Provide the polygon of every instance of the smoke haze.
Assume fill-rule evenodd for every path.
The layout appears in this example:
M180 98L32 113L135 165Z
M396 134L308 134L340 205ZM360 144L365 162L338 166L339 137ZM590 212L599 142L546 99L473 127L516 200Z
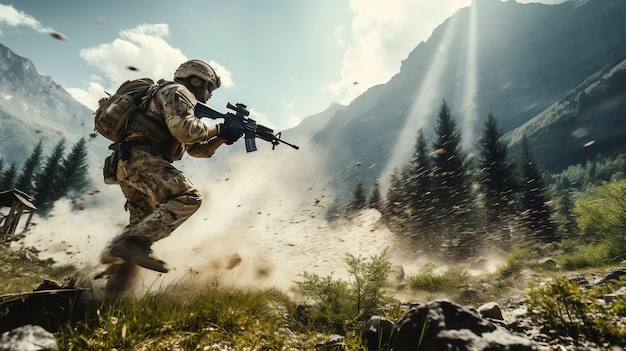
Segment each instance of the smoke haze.
M346 279L345 253L365 257L380 254L388 248L392 263L410 263L411 257L400 252L391 231L377 222L381 214L374 210L365 211L352 221L340 221L329 224L325 219L327 208L334 199L326 188L329 177L325 172L324 160L318 159L314 150L303 144L298 151L280 145L274 152L268 144L262 143L257 152L246 153L242 145L221 148L213 159L193 159L188 157L176 164L203 193L204 200L200 210L167 238L161 240L153 245L154 254L168 263L171 272L163 275L143 269L136 282L135 291L139 292L186 280L192 280L200 285L209 284L217 278L219 282L238 286L275 287L287 291L304 271ZM125 199L117 186L104 185L100 179L95 178L96 190L79 200L82 210L72 210L73 205L68 199L58 200L48 218L34 217L35 224L22 242L25 247L33 246L41 251L40 258L53 258L58 264L71 263L82 269L91 279L102 267L98 263L100 253L110 239L119 233L128 222L128 215L123 209Z

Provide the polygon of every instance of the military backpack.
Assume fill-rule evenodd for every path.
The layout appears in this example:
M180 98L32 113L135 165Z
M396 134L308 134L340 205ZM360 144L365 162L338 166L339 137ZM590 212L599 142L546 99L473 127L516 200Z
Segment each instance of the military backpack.
M94 120L95 130L106 138L114 142L119 142L123 140L126 131L136 113L140 111L140 106L142 102L142 98L147 94L149 88L155 84L153 80L149 78L143 78L141 79L129 80L123 83L113 95L110 95L99 100L99 106L95 113Z

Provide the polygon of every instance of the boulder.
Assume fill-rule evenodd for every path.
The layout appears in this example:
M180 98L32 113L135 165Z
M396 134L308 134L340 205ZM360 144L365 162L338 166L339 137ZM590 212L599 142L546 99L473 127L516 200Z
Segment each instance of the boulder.
M421 305L408 311L395 322L392 343L394 351L436 350L475 351L492 351L505 350L528 351L536 349L530 340L514 335L483 318L477 313L465 307L457 305L447 300L437 300L427 304Z
M497 320L503 320L502 310L501 309L499 305L495 302L491 302L484 304L478 308L478 312L483 318L487 318Z
M58 351L59 349L58 344L53 334L47 331L39 325L25 325L3 333L0 339L0 351Z
M391 344L391 340L394 323L386 318L378 316L373 316L365 323L361 330L361 337L362 343L368 351L385 351L390 349Z
M327 341L322 343L318 343L314 348L315 351L346 351L346 347L344 341L345 338L342 335L333 334L329 336Z

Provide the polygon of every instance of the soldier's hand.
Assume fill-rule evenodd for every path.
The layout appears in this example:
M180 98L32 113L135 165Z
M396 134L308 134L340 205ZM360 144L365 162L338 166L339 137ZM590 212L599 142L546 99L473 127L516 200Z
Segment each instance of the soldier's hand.
M240 139L244 135L243 131L238 128L235 128L227 124L222 123L218 125L218 132L217 136L225 140L227 145L231 145Z

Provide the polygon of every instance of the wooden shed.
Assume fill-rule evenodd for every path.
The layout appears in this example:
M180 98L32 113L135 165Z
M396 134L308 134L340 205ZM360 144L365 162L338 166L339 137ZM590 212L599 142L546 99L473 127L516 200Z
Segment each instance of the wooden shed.
M22 228L21 233L26 232L29 228L33 216L36 211L36 208L33 204L34 198L27 194L17 189L13 189L0 192L0 242L10 241L12 235L16 234L20 220L23 216L27 215L28 217Z

